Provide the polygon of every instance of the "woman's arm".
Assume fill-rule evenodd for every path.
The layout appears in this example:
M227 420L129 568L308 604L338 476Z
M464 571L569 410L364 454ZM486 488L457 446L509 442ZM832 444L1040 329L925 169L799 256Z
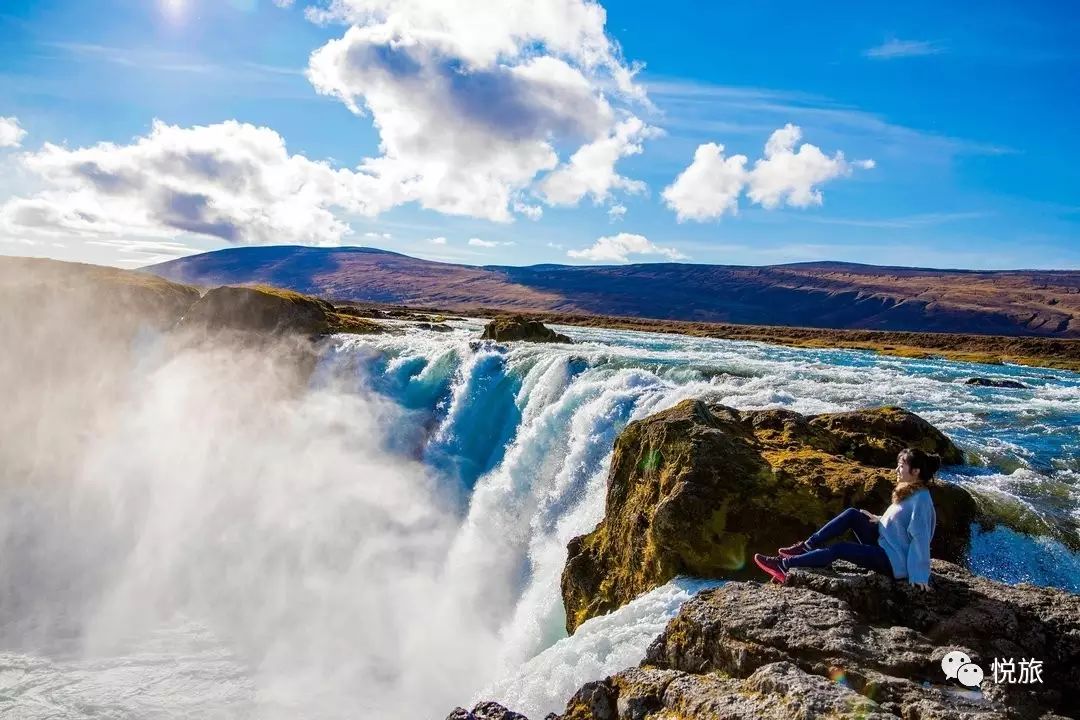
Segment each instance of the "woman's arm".
M927 586L930 576L930 543L935 529L936 519L932 501L928 492L920 492L912 497L913 502L912 513L908 525L908 531L910 540L907 558L907 576L911 585Z

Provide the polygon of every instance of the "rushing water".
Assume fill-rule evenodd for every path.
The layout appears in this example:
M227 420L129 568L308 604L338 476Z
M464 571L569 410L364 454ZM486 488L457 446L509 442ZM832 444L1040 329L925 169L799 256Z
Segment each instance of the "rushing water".
M29 492L0 499L8 527L0 538L7 566L29 555L53 569L44 582L36 569L0 630L0 714L17 718L325 717L442 718L453 706L484 698L499 699L535 718L561 708L573 688L638 661L663 624L701 584L683 579L657 589L607 617L592 619L567 639L558 586L568 539L591 529L602 515L605 479L614 439L627 422L696 396L744 409L783 407L810 414L895 403L914 411L950 434L974 463L943 478L972 488L987 507L1038 533L1031 537L1001 528L974 536L970 564L975 571L1008 582L1028 581L1080 591L1080 505L1080 375L1059 371L892 358L856 351L792 349L768 345L599 329L559 328L576 340L573 346L478 343L478 323L462 321L448 334L405 327L402 335L332 338L304 397L276 398L247 389L260 375L240 370L218 386L219 364L152 357L140 364L127 413L79 464L73 499L48 505ZM1021 380L1029 390L967 387L962 380L975 375Z

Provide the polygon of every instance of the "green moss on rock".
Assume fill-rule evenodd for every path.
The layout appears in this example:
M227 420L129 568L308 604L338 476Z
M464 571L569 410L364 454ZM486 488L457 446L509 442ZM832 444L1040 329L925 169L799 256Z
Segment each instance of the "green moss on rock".
M487 339L502 342L520 341L568 344L572 342L568 336L557 333L544 325L540 321L527 319L521 316L507 316L496 318L486 325L480 339Z
M189 309L181 322L181 326L206 328L213 330L232 330L274 334L283 333L318 335L339 332L368 333L380 332L382 327L371 320L340 312L330 303L322 299L287 290L266 286L237 287L225 286L211 289Z
M896 407L807 417L787 410L740 412L728 407L690 400L627 426L617 439L608 478L605 517L591 533L571 540L561 581L569 633L588 618L614 610L640 594L681 574L721 578L737 577L747 572L748 559L756 552L774 553L776 548L807 536L844 508L855 505L881 511L888 505L893 484L896 454L905 447L920 447L940 454L946 463L962 462L962 453L949 439L920 417ZM935 557L957 560L967 549L970 525L978 509L965 489L937 483L932 489L938 514L938 527L932 548Z

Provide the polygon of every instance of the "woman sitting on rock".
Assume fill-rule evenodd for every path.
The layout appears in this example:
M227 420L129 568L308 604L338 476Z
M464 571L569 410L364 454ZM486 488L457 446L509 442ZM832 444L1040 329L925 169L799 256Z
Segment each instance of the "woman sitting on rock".
M850 508L839 514L806 540L778 550L779 556L754 555L754 562L778 582L785 582L788 569L795 567L827 567L839 559L900 579L907 579L909 583L924 590L929 590L930 562L930 544L936 524L936 514L927 485L940 467L940 458L918 449L910 448L899 453L896 471L897 483L892 495L892 503L880 518L864 510ZM826 543L842 536L850 529L858 542Z

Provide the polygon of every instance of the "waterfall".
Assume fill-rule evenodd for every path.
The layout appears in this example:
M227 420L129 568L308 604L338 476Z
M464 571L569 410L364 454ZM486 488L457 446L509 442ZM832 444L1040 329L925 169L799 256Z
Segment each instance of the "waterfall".
M92 421L68 417L53 458L21 457L35 481L27 484L7 471L0 485L0 713L9 702L26 717L86 717L97 707L144 717L443 717L453 706L483 697L504 701L536 717L562 707L568 691L638 661L650 639L702 583L679 578L566 637L559 583L568 541L601 519L613 442L625 424L694 396L742 408L784 407L808 414L895 403L919 413L951 435L977 463L944 475L1059 530L1057 536L1034 540L997 531L976 538L971 565L988 576L1061 585L1070 579L1051 570L1077 558L1066 546L1080 527L1079 375L1008 366L975 366L936 360L903 360L854 351L792 349L759 344L597 329L563 328L575 345L503 345L477 341L478 323L457 320L450 334L403 328L399 335L334 337L323 342L314 371L298 385L284 351L173 347L161 338L140 341L116 397L87 384L87 402L108 408ZM965 386L962 379L975 374L1020 378L1033 389L1012 391ZM1020 544L1048 562L1002 563L1000 557Z

